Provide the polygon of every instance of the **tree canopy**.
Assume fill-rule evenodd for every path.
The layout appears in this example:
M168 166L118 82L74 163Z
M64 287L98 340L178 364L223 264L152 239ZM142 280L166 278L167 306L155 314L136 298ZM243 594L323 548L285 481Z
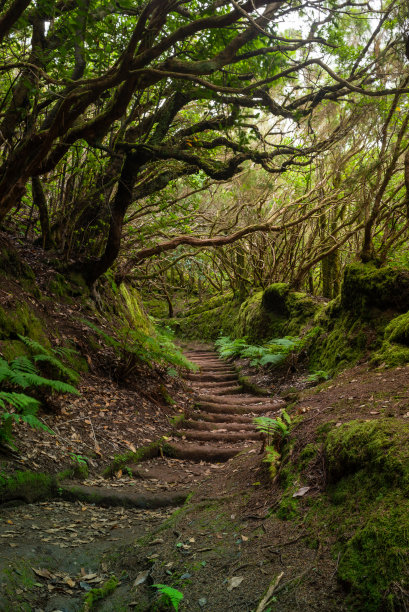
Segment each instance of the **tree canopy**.
M407 137L409 77L407 66L406 3L401 0L378 2L311 0L304 2L253 0L180 1L42 0L35 2L16 0L4 3L0 26L1 51L0 186L0 223L25 234L36 233L42 246L56 250L91 283L115 264L124 275L151 257L175 251L174 261L188 257L178 247L234 246L213 256L204 254L203 269L221 265L225 275L233 268L244 284L264 283L287 272L296 286L305 283L317 263L335 256L343 245L364 236L357 250L367 260L378 250L385 257L389 246L405 235L409 180L409 160L403 177ZM160 273L173 263L170 259L158 264ZM159 272L144 268L145 277Z

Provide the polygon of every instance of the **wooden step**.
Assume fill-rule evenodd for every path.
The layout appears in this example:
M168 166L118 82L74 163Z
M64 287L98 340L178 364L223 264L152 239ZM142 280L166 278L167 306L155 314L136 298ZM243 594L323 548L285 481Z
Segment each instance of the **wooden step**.
M255 426L250 422L216 422L200 420L193 420L189 419L183 423L183 430L193 429L197 431L215 431L219 430L236 431L248 431L255 432Z
M237 431L226 432L210 431L201 431L187 430L180 433L188 440L196 440L214 442L222 441L225 442L233 442L249 440L261 440L265 437L261 432Z
M201 402L201 408L206 411L210 413L240 414L263 414L277 410L277 406L273 405L269 406L259 406L253 405L245 406L241 405L223 404L214 404L209 402L205 404Z
M162 448L165 455L180 459L187 459L193 461L224 462L228 460L246 449L247 447L243 445L231 446L203 445L190 443L188 441L179 443L169 442Z

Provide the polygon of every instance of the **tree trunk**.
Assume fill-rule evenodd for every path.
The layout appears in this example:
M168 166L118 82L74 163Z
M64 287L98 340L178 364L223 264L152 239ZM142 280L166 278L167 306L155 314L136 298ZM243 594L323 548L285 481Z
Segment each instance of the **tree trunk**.
M120 251L123 223L126 212L132 201L132 193L137 174L144 161L140 156L127 155L123 165L117 191L112 208L111 215L109 232L104 252L98 260L94 261L88 261L77 269L82 274L89 285L91 285L113 265Z
M32 177L32 188L33 202L39 211L41 230L42 231L41 244L43 249L47 249L55 247L52 237L47 206L46 200L42 185L39 177Z

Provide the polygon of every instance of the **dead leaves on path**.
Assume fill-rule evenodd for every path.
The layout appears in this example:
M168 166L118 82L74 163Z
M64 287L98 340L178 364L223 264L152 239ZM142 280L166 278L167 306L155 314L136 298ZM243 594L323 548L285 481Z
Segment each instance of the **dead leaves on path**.
M36 586L46 587L49 592L58 591L64 591L71 594L76 590L81 590L88 591L98 586L109 578L105 573L100 575L96 573L89 573L83 568L81 568L81 573L73 577L66 573L62 572L52 572L45 568L39 568L31 567L32 570L36 576L47 582L36 583Z

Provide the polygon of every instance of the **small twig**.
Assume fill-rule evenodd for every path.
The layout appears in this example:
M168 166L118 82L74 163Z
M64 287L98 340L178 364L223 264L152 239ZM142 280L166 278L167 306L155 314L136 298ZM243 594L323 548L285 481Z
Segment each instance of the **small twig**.
M260 602L255 612L263 612L266 608L270 601L274 593L274 592L282 578L285 572L282 572L274 578L270 584L266 594Z
M268 547L275 548L290 545L297 542L298 541L303 537L304 537L306 532L305 533L305 529L300 535L293 539L282 543L274 544L266 544L261 547L264 548L270 548Z
M338 555L335 569L331 576L332 579L336 574L338 570L339 564L341 553L340 551L338 554Z
M99 450L100 448L100 447L97 441L94 428L90 416L88 416L91 427L93 438L94 438L95 450Z

